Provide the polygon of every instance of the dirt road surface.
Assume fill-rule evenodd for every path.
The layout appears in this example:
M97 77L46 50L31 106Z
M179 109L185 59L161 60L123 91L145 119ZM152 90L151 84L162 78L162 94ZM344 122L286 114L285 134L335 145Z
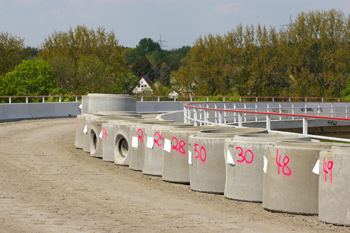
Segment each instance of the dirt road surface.
M4 123L0 123L0 232L10 233L29 232L154 232L337 232L350 232L350 228L332 225L319 222L317 216L310 216L292 215L265 211L260 203L252 203L229 200L222 195L207 194L191 191L189 186L164 182L160 177L145 176L140 172L131 171L128 167L119 166L91 157L86 153L74 147L76 124L76 119L71 118L63 119L47 119Z

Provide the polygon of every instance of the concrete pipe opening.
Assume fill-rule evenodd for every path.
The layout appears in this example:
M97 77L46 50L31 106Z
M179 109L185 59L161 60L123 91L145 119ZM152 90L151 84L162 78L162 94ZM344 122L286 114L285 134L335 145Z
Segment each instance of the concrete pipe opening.
M91 142L90 142L92 146L92 148L90 149L94 150L90 152L93 153L95 150L96 152L97 147L98 139L95 131L93 130L92 129L90 133L91 135Z
M128 141L126 139L123 135L119 134L116 138L116 152L120 157L125 159L127 157L129 149Z

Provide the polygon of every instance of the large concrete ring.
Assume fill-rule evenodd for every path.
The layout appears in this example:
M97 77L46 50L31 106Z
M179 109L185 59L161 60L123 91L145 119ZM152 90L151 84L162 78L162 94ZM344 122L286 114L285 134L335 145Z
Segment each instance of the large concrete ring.
M318 190L319 176L312 172L312 171L319 157L320 150L329 150L335 143L314 142L276 142L276 146L266 146L266 161L267 159L266 173L264 173L263 184L263 207L267 210L300 214L318 214Z
M320 152L319 163L319 196L318 215L320 221L328 223L350 226L350 201L349 197L350 191L349 185L350 169L350 159L349 155L350 151L350 147L343 147L333 148L333 146L331 152L325 151Z
M144 166L145 153L146 147L147 138L145 134L146 127L147 128L152 128L153 125L158 124L169 124L173 122L174 121L161 121L157 120L159 121L141 122L136 125L132 125L128 126L128 131L130 132L130 136L131 140L136 140L136 145L132 146L130 152L130 159L129 168L136 171L142 171Z
M173 128L183 128L194 127L193 125L184 123L171 123L164 125L154 125L153 127L145 129L145 135L147 138L147 144L149 140L153 140L153 148L146 147L145 152L144 164L143 169L143 173L147 175L162 176L163 166L163 156L164 140L162 134L164 130L169 130Z
M242 135L235 135L233 139L226 139L224 148L226 165L226 177L225 190L224 194L226 198L247 201L262 202L263 194L263 170L265 150L265 145L274 145L278 140L285 139L289 139L311 141L310 137L303 136L280 134L246 134Z
M226 176L225 167L224 149L225 139L233 138L235 134L267 132L265 129L257 128L233 128L231 129L209 130L203 131L199 134L189 136L190 149L189 150L189 160L193 164L189 166L190 176L190 186L192 190L203 192L223 194L224 193Z

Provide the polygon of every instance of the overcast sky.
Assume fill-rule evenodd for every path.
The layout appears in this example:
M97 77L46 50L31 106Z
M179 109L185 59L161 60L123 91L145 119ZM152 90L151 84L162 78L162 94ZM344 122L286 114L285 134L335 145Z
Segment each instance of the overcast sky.
M346 15L350 15L350 0L344 0L212 0L0 0L0 31L7 32L25 39L25 45L37 47L50 35L55 31L67 31L70 27L74 28L78 25L83 25L95 29L101 25L108 31L114 30L120 44L129 47L135 47L142 38L151 38L155 41L159 40L161 35L162 40L166 41L167 49L179 48L187 45L191 46L201 36L212 34L224 34L234 28L240 23L244 26L257 23L278 28L282 25L289 23L290 14L294 20L300 12L312 10L329 10L333 8L337 10L342 10Z

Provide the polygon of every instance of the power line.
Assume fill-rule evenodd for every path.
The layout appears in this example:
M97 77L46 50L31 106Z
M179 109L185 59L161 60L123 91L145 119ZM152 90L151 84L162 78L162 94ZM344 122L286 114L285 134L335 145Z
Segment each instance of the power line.
M160 40L156 42L160 43L159 44L162 50L163 50L169 46L165 45L167 42L167 41L161 39L161 34L160 36Z
M290 20L289 24L280 25L282 28L287 27L291 27L292 25L292 17L290 14Z

